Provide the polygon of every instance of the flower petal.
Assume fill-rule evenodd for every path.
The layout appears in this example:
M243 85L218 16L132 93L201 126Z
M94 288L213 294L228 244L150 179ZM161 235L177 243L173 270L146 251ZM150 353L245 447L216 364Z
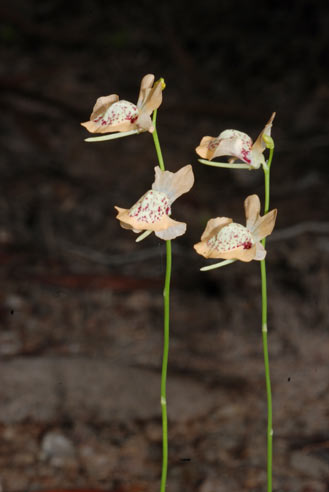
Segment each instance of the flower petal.
M203 240L194 246L197 252L207 258L238 259L242 261L250 261L255 258L256 249L251 232L245 227L237 223L233 223L231 219L224 217L217 217L219 218L209 220L205 230L201 238Z
M96 104L95 104L89 121L80 124L85 127L89 132L94 133L98 132L98 126L93 120L98 118L101 114L102 116L110 106L119 100L119 95L113 94L108 96L104 96L97 99Z
M205 229L201 237L201 241L206 241L218 233L220 229L229 224L233 222L231 218L223 217L216 217L218 218L213 218L208 221Z
M263 217L259 217L259 218L254 225L253 231L252 233L255 241L258 241L266 237L271 234L275 225L277 214L277 209L273 209L265 215Z
M260 200L258 196L259 195L254 194L249 196L245 199L244 204L246 220L246 226L252 233L254 230L255 224L257 221L259 217L260 213Z
M163 89L162 84L159 80L158 82L156 82L152 89L146 92L147 95L145 100L141 107L141 111L145 111L149 114L150 114L161 105L162 101L162 93Z
M256 253L254 259L259 261L263 260L266 256L267 253L265 249L262 244L258 241L257 243L256 241Z
M207 136L202 139L199 146L196 148L196 152L203 158L210 160L216 157L223 156L229 156L233 157L233 160L238 159L248 164L251 164L251 155L252 139L246 134L239 131L230 129L222 132L219 136L215 138Z
M158 108L161 104L162 100L162 92L163 88L161 82L156 82L153 86L154 80L154 74L149 74L144 76L142 80L141 85L137 106L140 114L138 121L138 126L143 129L152 133L154 129L150 116L154 110Z
M210 160L214 157L213 156L216 146L213 147L211 144L212 141L217 139L214 137L208 136L204 136L206 137L203 137L199 145L195 150L198 155L204 159Z
M250 262L255 258L256 250L256 245L253 245L250 249L245 249L242 247L236 248L232 250L224 252L220 252L213 248L210 248L207 244L207 242L202 241L194 245L194 248L198 253L206 258L229 259L234 259L246 262Z
M136 122L137 127L144 131L148 131L153 134L154 128L151 117L150 116L147 112L141 112L138 117L137 121Z
M237 130L225 130L219 135L218 140L218 145L214 153L214 157L221 156L231 156L249 164L251 163L251 151L252 141L250 137L246 134Z
M101 105L97 111L92 113L91 117L91 121L81 124L84 126L92 133L124 132L137 128L135 123L139 115L137 108L133 103L123 100L118 100L120 101L111 102L107 105L105 104ZM103 100L107 98L99 98Z
M119 96L116 94L111 94L113 95L105 96L98 98L94 106L92 113L90 117L90 120L94 120L99 116L105 113L108 108L114 103L119 101Z
M118 212L116 218L127 227L123 227L129 229L129 228L139 232L145 230L149 230L158 231L167 229L176 223L175 221L171 219L168 215L163 215L160 219L155 222L151 222L144 220L139 220L135 217L129 215L131 209L123 209L119 207L115 206L115 208Z
M153 74L148 74L143 77L143 78L141 82L140 90L138 99L137 103L137 107L141 107L146 98L146 97L154 82L154 78L155 78Z
M277 113L273 112L270 118L261 132L253 145L253 150L260 154L262 154L266 148L266 145L263 139L263 135L265 134L266 135L271 136L271 130L273 121Z
M168 228L168 229L161 231L157 231L156 230L155 235L161 239L166 240L170 240L182 235L186 232L186 223L185 223L174 221L171 222L175 223Z
M162 171L159 166L155 167L155 179L152 185L152 190L153 190L165 193L169 199L171 205L180 195L188 192L192 187L194 183L194 177L193 170L191 165L186 165L175 173L168 171Z

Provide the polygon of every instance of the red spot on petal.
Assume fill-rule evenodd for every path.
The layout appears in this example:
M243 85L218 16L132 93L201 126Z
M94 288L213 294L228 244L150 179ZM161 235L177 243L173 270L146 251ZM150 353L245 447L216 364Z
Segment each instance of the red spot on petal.
M245 241L247 242L243 243L243 248L246 249L251 249L252 245L253 244L249 241Z

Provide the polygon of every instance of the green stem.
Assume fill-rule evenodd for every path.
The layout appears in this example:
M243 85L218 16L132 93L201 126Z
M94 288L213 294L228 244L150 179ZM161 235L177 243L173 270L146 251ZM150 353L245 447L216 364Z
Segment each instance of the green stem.
M157 111L156 109L153 114L153 122L154 130L152 134L157 155L160 169L163 171L165 171L165 167L163 158L160 145L156 127Z
M166 267L165 282L163 294L164 298L164 330L163 353L161 379L161 398L162 420L162 446L163 450L162 459L162 468L160 492L165 492L166 487L168 463L168 431L167 410L166 387L168 362L169 346L170 305L170 286L172 262L172 255L171 240L166 240ZM152 134L160 168L163 172L165 169L164 163L156 127L157 110L156 109L153 114L153 120L154 130Z
M273 446L272 442L273 438L272 417L272 398L271 385L269 361L267 330L267 287L266 264L265 259L260 262L261 272L262 312L262 334L264 358L267 401L267 492L272 492L272 450ZM270 149L270 156L267 165L263 167L265 180L265 199L264 214L268 213L269 209L270 193L270 170L273 154L273 149ZM263 246L265 247L265 237L262 241Z

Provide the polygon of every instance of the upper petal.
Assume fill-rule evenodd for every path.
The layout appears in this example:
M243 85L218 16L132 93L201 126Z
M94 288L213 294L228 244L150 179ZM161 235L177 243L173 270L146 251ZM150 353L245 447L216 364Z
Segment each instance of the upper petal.
M270 234L273 230L275 224L277 213L277 209L274 209L263 216L260 216L260 201L259 196L255 194L247 197L244 203L246 219L246 225L247 229L251 232L255 241L259 241Z
M152 88L152 89L146 91L146 97L144 101L141 106L141 111L144 112L144 111L150 114L161 105L162 101L162 93L163 89L161 81L157 81Z
M264 128L259 135L253 145L253 150L255 150L260 154L262 154L266 148L266 145L263 139L263 135L265 134L266 135L271 136L271 130L273 121L277 113L273 112L270 118L266 124Z
M249 196L245 199L244 204L246 220L246 227L252 232L253 232L255 224L259 217L260 211L260 200L258 196L259 195L254 194Z
M206 241L218 233L220 229L229 224L233 222L231 218L223 217L216 217L218 218L213 218L208 221L205 229L201 237L201 241Z
M277 214L277 209L273 209L265 215L263 217L259 217L255 224L254 225L253 231L252 233L255 240L255 241L259 241L264 238L271 234L275 225Z
M180 196L190 190L194 183L194 177L193 170L191 165L186 165L178 171L174 173L167 171L162 171L159 166L155 167L155 179L151 189L165 193L168 197L171 204Z
M137 102L137 106L140 107L145 99L146 97L147 90L149 90L152 86L154 82L154 78L155 78L153 74L148 74L143 77L143 78L141 82L138 100Z
M99 115L104 114L109 107L114 103L118 101L119 101L119 97L116 93L111 95L105 96L98 98L94 106L92 113L90 117L90 121L96 119Z
M149 74L144 76L142 80L141 85L137 106L141 114L145 113L150 116L154 110L158 108L161 104L162 100L162 91L163 89L161 81L157 81L153 86L154 80L154 74Z

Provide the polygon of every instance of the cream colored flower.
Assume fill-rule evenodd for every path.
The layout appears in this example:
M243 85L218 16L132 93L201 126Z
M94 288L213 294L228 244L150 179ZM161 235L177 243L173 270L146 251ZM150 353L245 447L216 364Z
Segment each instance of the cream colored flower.
M185 233L186 229L186 223L178 222L170 218L171 212L171 205L178 197L190 190L194 183L194 177L191 165L186 165L175 173L167 171L162 171L159 167L155 167L155 179L151 190L149 190L129 209L123 209L116 206L118 213L117 218L120 222L121 227L131 230L136 233L140 233L147 230L152 231L160 238L166 240L172 239Z
M209 220L205 230L201 237L201 241L193 246L197 253L207 258L235 259L247 262L254 260L263 260L266 255L266 251L260 241L267 236L271 234L275 224L277 213L276 209L269 212L264 216L260 216L260 201L258 195L251 195L246 198L244 204L246 219L246 226L241 225L233 222L231 218L223 217L219 217Z
M95 133L126 132L131 130L146 131L153 132L154 128L152 123L151 116L152 112L159 107L162 101L162 91L164 87L164 83L160 80L154 84L154 74L148 74L143 77L140 88L139 97L136 105L126 100L119 100L119 96L115 94L98 98L94 107L89 121L80 124L90 132Z
M204 159L210 160L220 156L230 156L229 163L238 160L248 164L250 168L257 169L262 165L265 165L265 159L263 154L266 147L265 143L263 139L263 135L271 136L272 123L276 113L273 113L271 117L260 134L259 135L254 144L253 143L251 138L245 133L235 130L225 130L216 138L208 136L203 137L199 145L196 149L197 154Z

